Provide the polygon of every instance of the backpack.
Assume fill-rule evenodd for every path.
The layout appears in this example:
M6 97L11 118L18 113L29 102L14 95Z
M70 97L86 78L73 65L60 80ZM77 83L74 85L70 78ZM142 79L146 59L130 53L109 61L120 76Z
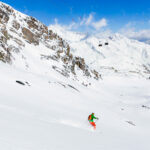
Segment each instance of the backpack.
M92 115L89 115L88 118L88 120L91 120L92 119Z

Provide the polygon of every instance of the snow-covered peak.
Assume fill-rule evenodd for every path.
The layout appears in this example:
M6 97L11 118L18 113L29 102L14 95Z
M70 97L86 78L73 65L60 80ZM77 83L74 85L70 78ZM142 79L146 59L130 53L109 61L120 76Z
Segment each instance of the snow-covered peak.
M0 8L2 12L3 10L6 14L11 15L15 15L13 16L17 15L17 17L22 18L24 18L28 16L18 11L9 5L5 3L1 2L0 3Z
M106 34L100 33L93 35L83 34L79 34L75 32L69 31L65 28L63 28L57 25L54 25L49 27L53 30L54 29L56 33L61 34L65 40L67 40L71 47L71 49L74 54L79 56L84 57L89 66L96 68L98 71L105 75L110 75L115 73L117 75L121 75L149 77L150 75L150 45L134 40L129 39L126 37L118 33L114 34Z
M129 39L119 34L108 34L101 33L93 34L74 32L68 29L67 27L58 25L50 25L49 28L36 19L23 14L15 10L8 5L1 3L0 8L0 12L1 42L1 59L7 62L11 61L15 64L20 65L21 61L23 65L22 69L24 67L29 69L34 63L30 66L28 61L20 58L26 58L25 53L27 48L34 49L38 49L39 54L37 54L39 58L48 60L52 58L55 62L59 60L62 64L65 63L65 67L66 65L75 76L76 67L70 67L73 65L77 66L82 70L83 74L89 75L90 71L86 72L90 66L94 71L95 69L101 74L105 75L109 75L113 74L120 75L137 76L149 78L150 74L150 46L144 43ZM59 72L62 65L58 67L56 62L57 65L50 65ZM33 51L32 56L36 55L37 51ZM15 52L20 52L17 56ZM22 57L18 57L21 53Z
M5 3L0 1L0 6L1 8L10 7L11 9L13 8L9 5Z
M88 35L89 34L78 32L74 32L68 29L66 28L68 27L63 26L65 27L58 25L60 24L55 24L57 25L50 25L49 28L50 29L52 30L59 35L64 39L67 41L74 42L76 42L86 38Z
M2 3L0 7L0 35L0 61L11 64L15 67L23 70L28 71L42 75L49 74L54 74L51 72L57 72L60 76L60 74L66 78L70 78L79 82L85 85L89 84L89 78L94 79L99 79L100 77L99 73L93 69L91 70L83 58L73 55L70 51L70 47L68 43L59 35L48 29L48 27L36 19L32 17L23 14L15 10L11 7Z

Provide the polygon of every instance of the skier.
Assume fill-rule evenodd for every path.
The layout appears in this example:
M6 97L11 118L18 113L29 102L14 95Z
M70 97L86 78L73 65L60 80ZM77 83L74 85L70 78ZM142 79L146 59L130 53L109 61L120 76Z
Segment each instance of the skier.
M93 129L96 129L96 125L94 121L92 120L97 119L98 121L99 118L94 116L94 113L90 114L92 115L89 115L88 119L90 124L95 128Z

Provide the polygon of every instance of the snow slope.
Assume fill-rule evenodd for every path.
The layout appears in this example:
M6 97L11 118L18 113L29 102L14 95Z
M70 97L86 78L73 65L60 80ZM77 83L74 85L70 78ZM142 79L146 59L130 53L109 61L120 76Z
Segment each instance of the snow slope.
M48 31L44 25L33 18L21 14L7 5L0 3L1 13L0 18L2 22L0 30L0 51L7 55L6 63L1 54L0 56L0 67L0 150L78 150L89 150L93 149L98 150L149 150L150 146L149 142L150 134L149 125L150 127L150 81L143 78L139 78L131 77L128 72L128 66L133 72L137 66L143 76L148 77L143 72L141 65L148 65L149 61L149 54L148 50L149 46L145 45L146 51L143 60L139 51L133 51L133 55L134 59L128 58L128 48L124 53L125 56L122 56L122 49L117 50L117 43L112 41L116 39L102 39L102 44L109 42L108 46L102 48L105 52L99 51L97 46L99 39L92 36L67 32L60 32L60 36ZM102 80L95 80L93 76L89 77L85 76L86 68L92 74L89 68L82 59L79 62L74 54L84 57L91 67L97 67L104 75ZM96 123L98 128L94 131L88 123L87 118L91 112L95 112L95 115L100 118ZM67 51L67 43L59 37L63 37L71 44L71 51L73 54L68 66L63 59L71 56ZM127 58L128 61L133 61L136 67L133 67L130 63L126 63L123 69L119 63L119 59ZM77 61L75 67L75 74L71 72L69 66L75 61ZM29 36L25 38L22 31L25 26ZM69 74L69 78L60 72L65 68L67 68L66 72ZM13 27L12 24L14 18L20 25ZM125 49L129 41L123 38L122 43L127 43L124 45ZM63 48L63 51L58 58L58 49ZM108 69L113 70L118 69L119 74L113 73ZM112 44L115 52L110 49L111 52L107 52ZM45 33L45 30L50 33L50 37ZM64 46L58 46L63 41ZM114 69L110 67L117 65ZM126 70L128 76L125 78ZM142 50L143 45L140 42ZM87 87L83 82L88 84ZM103 65L98 65L103 62Z
M106 77L105 79L98 82L94 82L91 87L86 87L81 85L77 82L70 79L64 80L63 77L56 73L51 76L44 76L18 70L6 65L0 63L0 72L1 76L0 81L1 85L0 90L0 149L7 150L50 150L48 149L60 150L93 149L97 150L101 149L106 150L149 150L150 148L149 140L150 136L150 132L149 128L150 124L150 81L143 79L137 79L117 77ZM97 126L96 131L93 131L87 121L87 117L91 112L95 112L95 115L101 118L96 122ZM24 82L29 82L24 86L15 82L18 80ZM71 85L73 88L67 85Z
M131 76L144 77L148 78L150 75L150 45L144 43L129 39L119 34L114 34L108 35L102 34L104 33L93 35L87 34L74 32L67 29L57 24L55 25L51 25L48 27L58 34L69 43L69 44L72 49L71 49L74 54L85 58L85 60L90 67L93 67L104 75L116 74L117 75L124 75Z

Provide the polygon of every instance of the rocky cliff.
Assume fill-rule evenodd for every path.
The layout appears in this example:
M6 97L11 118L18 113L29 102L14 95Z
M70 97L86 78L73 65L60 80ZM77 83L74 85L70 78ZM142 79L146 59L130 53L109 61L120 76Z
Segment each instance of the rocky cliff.
M33 63L37 68L39 63L44 66L46 64L47 68L51 68L58 72L66 77L70 77L77 79L79 75L78 74L80 71L85 78L94 78L98 80L101 76L96 70L90 70L88 66L85 62L84 58L79 57L74 55L70 52L70 48L69 44L65 41L58 35L51 30L48 29L48 27L36 19L32 17L23 14L17 11L8 5L4 4L5 3L0 2L0 61L11 64L22 69L32 70ZM29 53L33 56L31 58Z

